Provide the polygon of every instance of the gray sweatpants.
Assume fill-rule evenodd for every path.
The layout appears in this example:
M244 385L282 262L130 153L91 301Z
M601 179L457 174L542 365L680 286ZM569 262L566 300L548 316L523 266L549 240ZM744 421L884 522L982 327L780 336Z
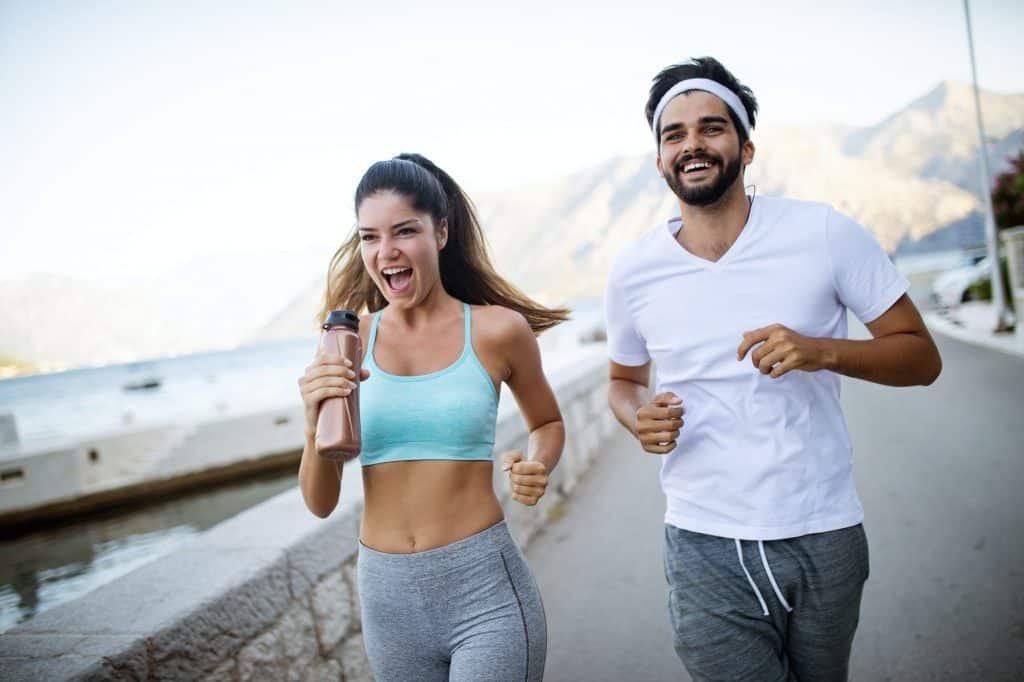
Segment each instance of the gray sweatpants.
M486 530L446 546L411 554L391 554L379 552L360 544L358 560L358 583L362 612L363 637L370 664L377 682L456 681L530 682L543 679L547 638L545 617L538 588L520 550L503 521Z
M867 541L862 526L774 541L741 541L696 533L665 525L665 569L669 587L669 609L677 653L695 682L844 682L847 678L851 647L858 620L862 590L869 573Z

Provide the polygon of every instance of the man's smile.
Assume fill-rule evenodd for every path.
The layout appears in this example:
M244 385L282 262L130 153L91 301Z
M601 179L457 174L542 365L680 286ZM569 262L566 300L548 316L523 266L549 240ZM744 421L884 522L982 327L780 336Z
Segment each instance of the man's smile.
M676 167L677 174L684 176L689 179L697 179L706 176L718 163L708 158L701 158L699 159L693 159L678 163Z

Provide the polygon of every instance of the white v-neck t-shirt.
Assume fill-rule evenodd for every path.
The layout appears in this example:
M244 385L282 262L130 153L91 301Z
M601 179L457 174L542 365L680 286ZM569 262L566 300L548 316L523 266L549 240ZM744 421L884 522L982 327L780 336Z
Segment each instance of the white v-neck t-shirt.
M686 412L676 448L663 458L661 484L667 499L666 522L682 529L724 537L757 540L780 539L849 527L864 518L852 477L852 450L840 404L840 376L828 371L792 371L776 379L758 372L748 355L740 362L735 357L744 332L778 323L809 337L847 338L847 309L865 323L876 320L908 290L909 284L868 231L827 205L780 198L753 198L748 221L735 243L718 262L707 261L685 250L674 238L682 225L678 217L648 233L621 253L611 269L605 298L609 357L619 365L638 366L654 360L656 392L672 391L682 399Z

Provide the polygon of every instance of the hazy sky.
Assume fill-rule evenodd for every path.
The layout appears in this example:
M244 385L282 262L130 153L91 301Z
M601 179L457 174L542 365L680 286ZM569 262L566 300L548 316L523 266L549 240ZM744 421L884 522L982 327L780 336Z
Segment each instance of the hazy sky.
M662 67L692 55L713 54L754 90L761 104L759 123L874 123L946 79L970 80L962 1L803 3L764 3L620 2L595 9L594 3L518 2L491 9L486 3L288 2L0 2L0 278L38 270L112 278L168 269L199 253L320 247L337 243L353 221L350 195L367 164L401 151L418 151L436 160L473 194L556 177L617 154L645 153L652 146L642 113L650 78ZM1000 92L1024 92L1023 2L975 0L972 15L981 85Z

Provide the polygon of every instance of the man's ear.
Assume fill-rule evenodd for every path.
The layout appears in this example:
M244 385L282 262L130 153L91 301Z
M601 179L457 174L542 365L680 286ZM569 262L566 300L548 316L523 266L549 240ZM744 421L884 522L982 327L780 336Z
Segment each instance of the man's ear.
M664 179L664 174L662 166L662 161L660 157L660 154L656 154L656 167L659 174Z
M741 157L743 166L745 167L752 163L754 159L756 149L752 141L749 138L744 142Z

